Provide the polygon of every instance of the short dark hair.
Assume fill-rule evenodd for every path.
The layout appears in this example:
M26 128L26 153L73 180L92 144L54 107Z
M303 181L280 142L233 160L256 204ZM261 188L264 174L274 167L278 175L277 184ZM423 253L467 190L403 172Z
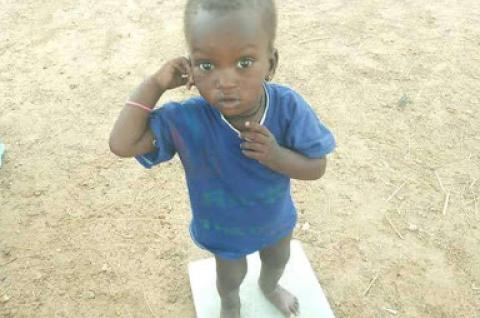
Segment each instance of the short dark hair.
M240 9L251 8L259 11L262 16L263 23L269 37L269 45L270 49L273 49L276 35L277 21L277 17L276 8L274 0L188 0L185 8L184 19L184 29L185 37L189 42L189 35L191 27L191 18L197 13L200 8L209 11L217 11L221 13L238 10Z

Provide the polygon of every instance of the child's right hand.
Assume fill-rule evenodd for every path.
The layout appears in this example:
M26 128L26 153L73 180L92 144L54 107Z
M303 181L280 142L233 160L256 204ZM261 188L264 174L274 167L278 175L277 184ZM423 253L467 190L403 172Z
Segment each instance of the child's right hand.
M190 62L187 58L183 57L179 57L166 62L152 77L156 82L163 90L167 90L176 88L185 85L189 89L194 86L193 75Z

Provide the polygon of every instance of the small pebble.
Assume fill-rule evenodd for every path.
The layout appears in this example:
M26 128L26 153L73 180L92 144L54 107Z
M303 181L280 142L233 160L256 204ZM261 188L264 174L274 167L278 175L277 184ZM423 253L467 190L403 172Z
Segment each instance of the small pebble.
M302 227L302 231L308 231L310 228L310 224L307 222L305 222Z
M414 232L418 230L418 229L417 225L413 224L409 224L408 229L410 231Z
M398 104L401 107L405 107L409 104L412 104L413 103L411 99L406 95L404 95L399 99Z
M10 299L10 297L8 295L4 294L4 295L0 297L0 303L5 303L9 301Z
M85 294L86 298L91 299L95 299L96 296L94 292L92 291L87 291Z
M11 251L10 248L5 248L2 250L2 254L7 257L11 255Z

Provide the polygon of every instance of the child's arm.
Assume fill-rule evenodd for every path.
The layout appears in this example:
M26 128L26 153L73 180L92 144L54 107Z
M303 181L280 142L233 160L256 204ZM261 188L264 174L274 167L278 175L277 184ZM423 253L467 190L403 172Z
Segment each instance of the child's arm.
M153 143L154 138L152 133L148 126L149 113L148 110L126 104L122 110L112 130L109 141L109 145L112 152L121 157L131 157L151 152L155 150ZM172 60L163 65L161 69L152 76L148 77L134 92L130 97L130 101L153 108L161 96L166 90L185 85L189 88L193 85L189 62L185 57L181 57Z
M242 136L246 141L241 145L243 153L249 158L257 160L264 165L273 170L286 175L291 178L305 180L312 180L319 179L325 173L326 165L326 157L318 158L308 158L303 155L286 148L282 147L276 142L275 138L269 130L258 123L250 122L247 126L247 130L242 132Z

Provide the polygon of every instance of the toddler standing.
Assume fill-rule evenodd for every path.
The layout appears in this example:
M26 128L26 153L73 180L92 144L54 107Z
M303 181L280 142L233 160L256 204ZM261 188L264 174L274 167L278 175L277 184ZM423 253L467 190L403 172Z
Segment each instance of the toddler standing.
M110 146L112 152L122 157L135 157L146 169L168 160L178 153L184 167L192 209L191 236L197 245L215 254L218 292L221 299L221 318L240 317L239 287L247 271L246 255L258 251L262 262L259 286L266 298L287 317L298 315L300 308L297 298L278 284L290 255L290 242L297 217L290 191L290 179L315 180L325 173L327 155L336 147L333 135L319 120L312 109L299 94L287 87L271 83L279 58L274 45L277 17L273 0L188 0L185 11L184 26L189 56L176 58L167 62L153 75L149 77L134 91L121 112L111 133ZM164 92L181 86L196 87L200 95L179 103L171 102L152 110Z

